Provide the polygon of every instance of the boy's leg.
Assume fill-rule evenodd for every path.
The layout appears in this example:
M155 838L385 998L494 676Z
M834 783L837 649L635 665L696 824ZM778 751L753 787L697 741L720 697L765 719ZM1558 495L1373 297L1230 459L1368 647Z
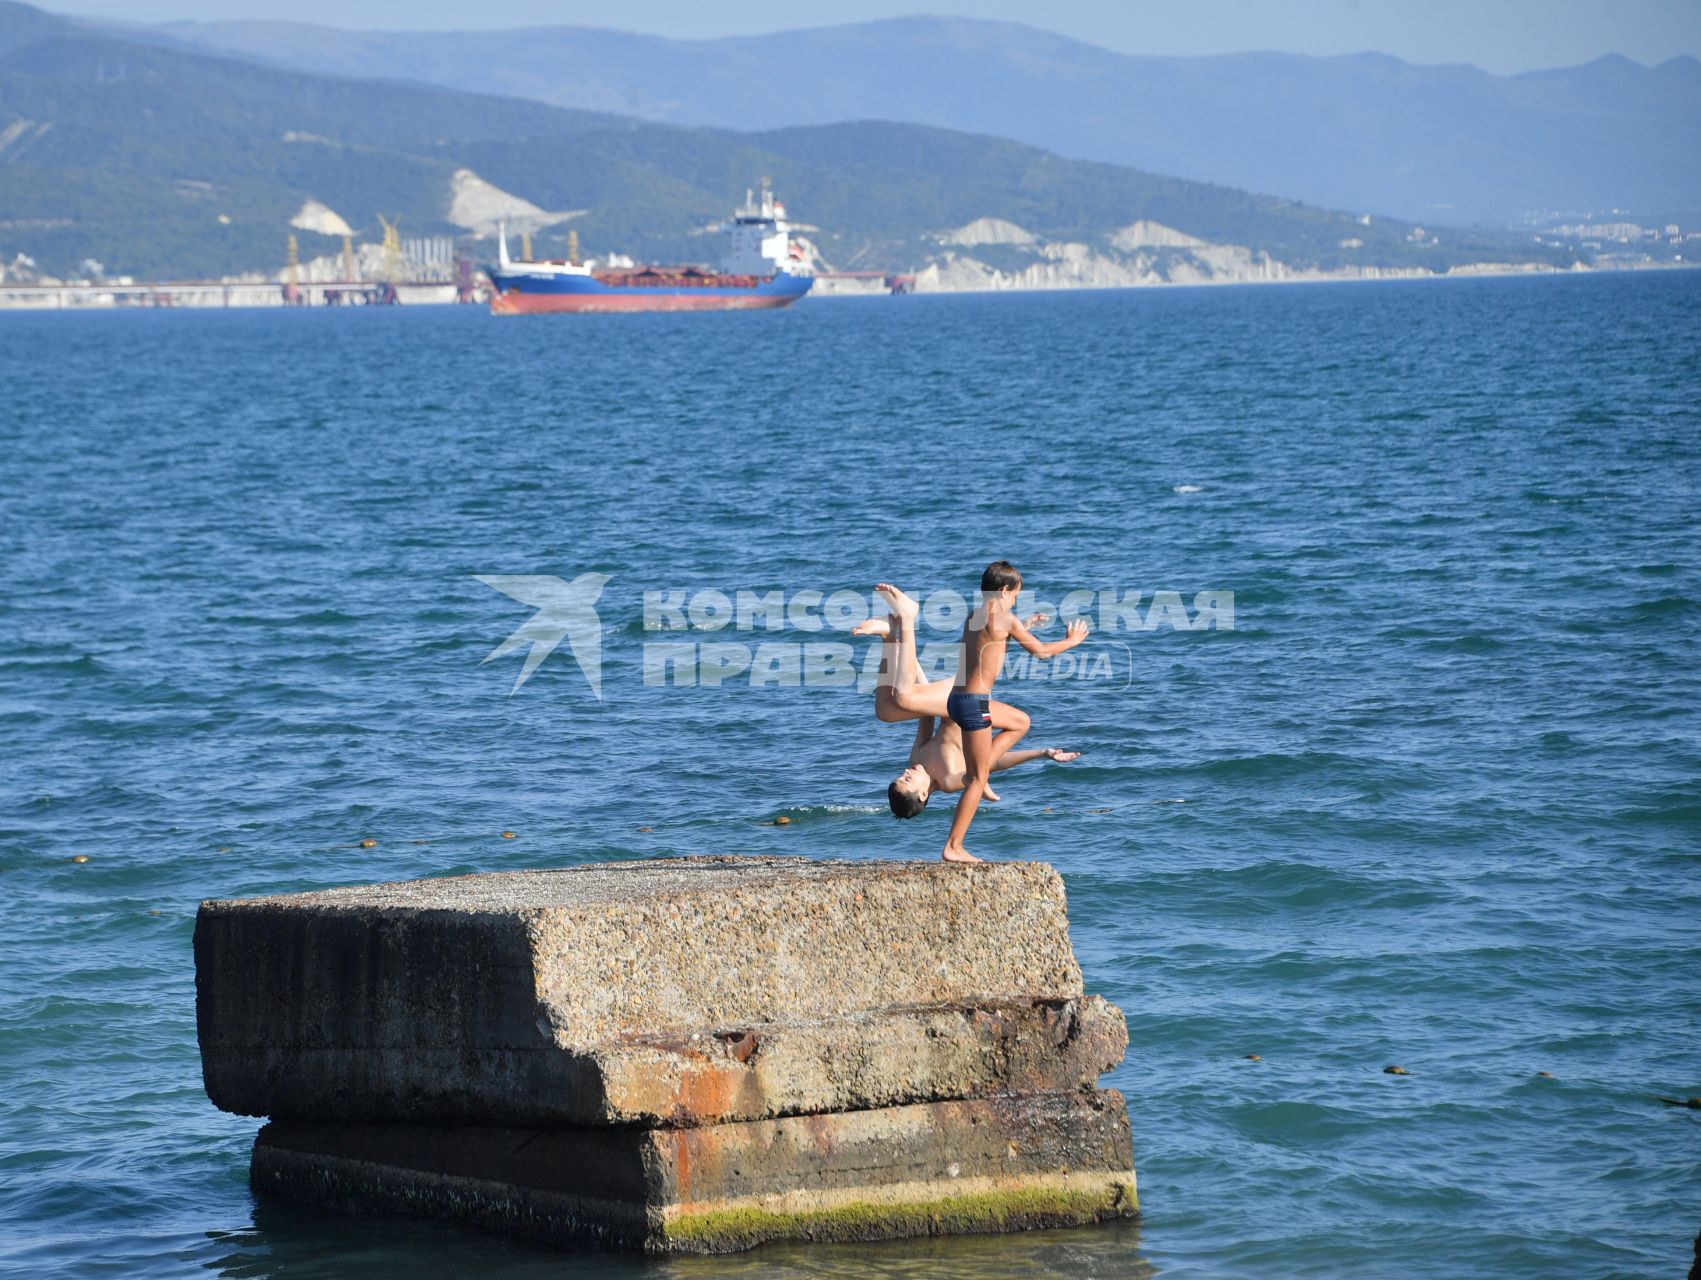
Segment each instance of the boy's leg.
M902 660L901 639L901 623L895 627L896 618L867 619L851 632L857 636L876 635L881 637L881 665L875 690L875 707L877 719L888 722L895 722L915 717L898 707L895 695L896 673Z
M1032 723L1028 714L1013 705L994 700L989 707L993 728L997 731L993 739L991 760L989 771L1026 735ZM965 752L967 744L967 735L965 735Z
M955 681L949 678L930 682L924 680L916 650L914 604L895 589L882 584L880 591L894 610L889 618L868 620L853 629L852 635L880 635L882 639L882 673L875 693L876 715L881 721L893 722L946 714L945 704Z
M920 666L917 650L917 621L920 609L915 601L894 587L884 584L876 588L886 599L893 612L891 620L897 633L898 661L893 670L895 693L910 716L947 716L947 701L955 683L954 675L927 682Z
M977 862L981 860L968 852L963 846L964 837L985 790L993 757L993 733L989 730L973 730L962 733L965 762L965 787L954 812L950 832L942 856L947 861Z
M991 747L991 761L988 772L995 771L1006 754L1026 733L1031 722L1026 713L1009 704L994 700L990 703L989 712L994 731ZM996 804L1001 801L1001 797L988 780L983 787L982 799ZM965 762L967 758L967 734L965 734ZM965 777L969 768L965 765Z

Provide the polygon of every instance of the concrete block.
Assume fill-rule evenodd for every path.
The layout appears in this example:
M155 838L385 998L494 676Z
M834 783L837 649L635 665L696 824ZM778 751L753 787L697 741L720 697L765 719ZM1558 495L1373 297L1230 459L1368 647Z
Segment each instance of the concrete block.
M618 1127L536 1128L273 1121L260 1132L251 1171L255 1189L344 1210L402 1212L457 1219L555 1243L697 1253L731 1252L773 1239L857 1240L1068 1225L1135 1215L1138 1206L1124 1099L1114 1091L1077 1091L945 1102L682 1129Z
M1120 1057L1120 1014L1082 998L1081 976L1069 943L1063 883L1049 865L1019 862L973 865L728 857L676 859L424 880L202 904L195 935L198 1020L206 1090L221 1109L273 1117L695 1124L1019 1089L1082 1086Z

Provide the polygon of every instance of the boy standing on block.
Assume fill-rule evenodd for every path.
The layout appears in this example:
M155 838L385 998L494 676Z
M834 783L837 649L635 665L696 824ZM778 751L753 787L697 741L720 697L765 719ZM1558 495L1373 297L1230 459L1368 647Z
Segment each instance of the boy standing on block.
M943 857L947 861L973 862L981 861L964 848L963 840L987 786L993 760L990 706L992 688L1001 671L1008 640L1012 637L1032 655L1044 660L1083 643L1088 631L1086 622L1078 619L1069 623L1064 639L1047 643L1037 640L1013 611L1022 583L1021 574L1006 560L998 560L986 567L981 580L982 604L965 620L958 673L947 702L947 715L961 730L966 767L964 788L957 804Z

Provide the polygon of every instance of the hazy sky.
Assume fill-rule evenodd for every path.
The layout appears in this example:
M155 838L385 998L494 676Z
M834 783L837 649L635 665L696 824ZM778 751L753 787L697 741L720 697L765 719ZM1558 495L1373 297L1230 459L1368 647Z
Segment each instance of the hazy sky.
M274 18L370 29L499 28L556 23L603 26L689 38L755 33L920 13L950 14L1021 21L1125 52L1175 54L1221 53L1255 49L1330 54L1377 50L1420 63L1467 62L1501 73L1574 64L1614 51L1651 64L1681 53L1701 56L1701 0L817 0L747 0L716 4L690 0L506 0L470 5L463 0L38 0L42 8L142 21Z

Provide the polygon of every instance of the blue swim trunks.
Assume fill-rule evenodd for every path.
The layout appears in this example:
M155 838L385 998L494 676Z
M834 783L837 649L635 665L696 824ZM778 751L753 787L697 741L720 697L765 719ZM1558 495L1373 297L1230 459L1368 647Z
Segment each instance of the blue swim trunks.
M956 690L947 697L947 716L965 732L990 729L990 695Z

